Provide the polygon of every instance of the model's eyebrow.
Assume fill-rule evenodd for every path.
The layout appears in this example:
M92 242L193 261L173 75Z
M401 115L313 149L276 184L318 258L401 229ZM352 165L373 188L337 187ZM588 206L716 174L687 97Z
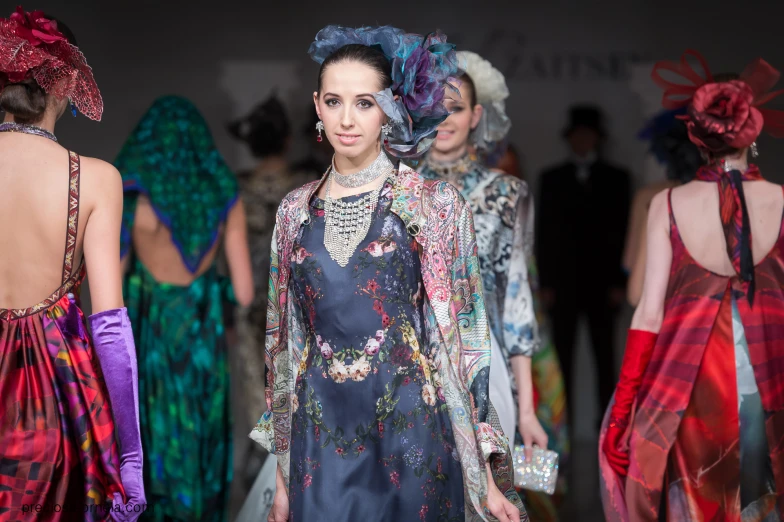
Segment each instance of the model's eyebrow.
M363 93L355 95L356 98L365 97L373 97L373 93ZM323 96L330 96L338 98L341 98L341 96L337 94L329 92L327 92L323 94L325 95Z

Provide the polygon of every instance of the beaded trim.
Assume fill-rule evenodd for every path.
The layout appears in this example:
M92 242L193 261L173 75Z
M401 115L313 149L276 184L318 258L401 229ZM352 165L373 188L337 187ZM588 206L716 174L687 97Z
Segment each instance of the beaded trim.
M56 142L58 141L54 134L42 128L32 125L13 122L7 122L3 123L0 123L0 132L9 132L29 134L46 138Z

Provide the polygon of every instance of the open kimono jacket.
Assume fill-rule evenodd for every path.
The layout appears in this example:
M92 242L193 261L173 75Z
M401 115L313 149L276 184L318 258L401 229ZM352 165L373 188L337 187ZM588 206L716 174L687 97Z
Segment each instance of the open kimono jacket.
M443 181L426 180L416 172L401 165L401 169L394 174L392 212L401 219L418 246L426 295L424 309L428 339L439 345L436 364L449 414L463 473L466 521L492 520L487 507L487 476L484 465L489 459L499 490L521 510L522 520L529 520L513 485L513 471L509 446L490 403L488 389L491 353L489 329L482 289L476 240L470 207L455 188ZM303 316L294 299L289 299L291 252L300 228L309 219L308 204L326 177L320 182L310 183L290 193L279 206L272 245L266 337L266 361L268 372L266 393L267 409L249 436L277 457L287 484L289 480L292 402L298 372L302 371L309 350L313 349L306 340Z

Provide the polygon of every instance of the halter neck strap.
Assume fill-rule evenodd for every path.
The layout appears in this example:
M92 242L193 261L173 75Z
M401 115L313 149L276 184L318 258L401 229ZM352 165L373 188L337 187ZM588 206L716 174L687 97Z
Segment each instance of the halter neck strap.
M748 211L746 204L743 186L743 181L755 181L763 179L758 167L751 164L744 173L737 169L726 171L719 165L701 166L696 175L696 180L717 182L719 189L719 197L720 213L726 244L727 252L734 269L744 283L748 285L747 296L750 305L753 305L755 287L754 266L752 250L752 236Z

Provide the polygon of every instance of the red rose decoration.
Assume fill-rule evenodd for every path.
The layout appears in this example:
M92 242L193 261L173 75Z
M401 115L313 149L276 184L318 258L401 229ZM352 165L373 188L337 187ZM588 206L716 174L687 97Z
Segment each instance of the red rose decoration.
M78 48L70 43L58 29L56 21L47 19L42 11L26 13L20 6L9 18L0 18L0 84L22 82L27 79L33 79L47 94L61 98L69 98L78 111L93 120L100 121L103 109L103 102L91 70L84 56Z
M30 13L25 13L21 6L18 6L16 12L11 15L10 19L17 23L16 30L16 35L28 41L32 45L37 47L42 44L50 44L60 41L66 41L66 38L58 31L56 22L45 18L42 11L34 11Z
M705 84L697 89L688 110L689 119L687 124L690 140L699 147L716 152L723 152L730 148L741 149L749 146L759 135L765 122L761 114L753 105L754 94L750 86L742 81L735 80L727 82Z

